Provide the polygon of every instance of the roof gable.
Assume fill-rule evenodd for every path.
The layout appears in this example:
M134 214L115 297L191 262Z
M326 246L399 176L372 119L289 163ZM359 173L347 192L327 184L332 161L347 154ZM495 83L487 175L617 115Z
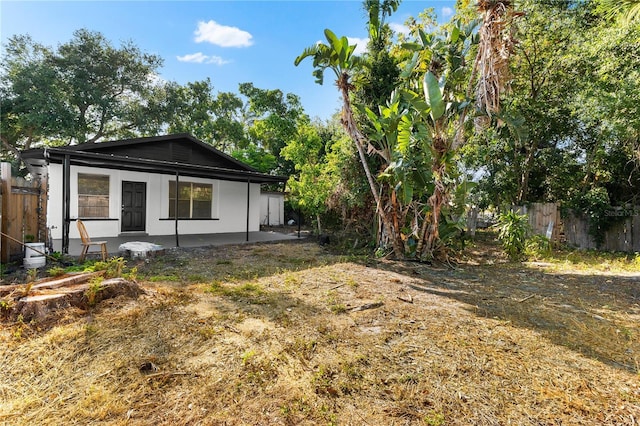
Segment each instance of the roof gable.
M187 164L215 167L232 170L255 171L254 169L188 134L176 134L164 136L130 139L77 145L60 148L76 151L90 152L124 157L173 162Z

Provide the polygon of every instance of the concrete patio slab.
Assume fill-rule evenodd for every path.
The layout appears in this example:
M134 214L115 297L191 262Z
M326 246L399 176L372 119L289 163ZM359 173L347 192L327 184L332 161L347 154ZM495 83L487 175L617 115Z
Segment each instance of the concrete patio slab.
M181 247L194 247L219 246L237 244L249 244L259 242L270 242L294 240L299 239L297 233L293 234L286 234L272 231L266 232L264 231L248 232L248 239L246 232L236 233L203 234L185 235L180 235L177 242L175 235L151 236L124 236L112 238L96 238L91 240L107 241L107 249L110 257L119 253L119 246L124 243L138 241L151 243L163 246L164 248ZM80 255L82 247L80 239L69 239L69 255L76 256ZM62 247L62 239L55 239L53 242L53 250L60 252ZM100 257L99 250L97 253L89 252L89 258Z

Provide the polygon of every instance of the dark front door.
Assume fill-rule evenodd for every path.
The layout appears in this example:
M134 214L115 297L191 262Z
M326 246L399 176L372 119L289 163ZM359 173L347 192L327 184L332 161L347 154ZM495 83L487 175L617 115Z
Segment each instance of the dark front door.
M121 232L132 231L145 231L146 205L146 182L141 182L122 181L122 225Z

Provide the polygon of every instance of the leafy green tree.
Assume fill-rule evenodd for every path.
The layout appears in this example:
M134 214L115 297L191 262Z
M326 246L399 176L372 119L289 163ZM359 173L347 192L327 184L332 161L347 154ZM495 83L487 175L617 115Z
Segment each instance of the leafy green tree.
M244 148L237 148L231 152L231 156L238 160L239 160L259 171L265 173L275 172L278 169L276 157L262 148L254 144L249 144Z
M620 18L625 25L631 25L634 23L640 22L640 0L599 0L598 8L600 12L602 12L606 18L610 19L615 18Z
M298 96L290 93L285 95L280 89L273 90L256 88L252 83L241 83L238 91L247 98L245 122L245 131L250 142L258 149L275 159L275 165L272 171L281 174L292 174L294 170L293 164L281 155L281 151L289 140L297 134L299 122L304 122L306 117Z
M236 94L225 92L215 93L211 80L207 78L202 81L190 82L184 85L169 83L164 90L166 94L166 109L162 115L166 117L169 133L189 133L220 150L229 153L235 150L244 148L248 145L242 121L243 101Z
M519 41L511 61L511 90L503 98L503 111L494 117L495 126L476 136L474 142L467 147L463 156L468 165L484 172L477 188L481 205L519 204L538 201L560 201L563 207L589 219L591 235L601 244L605 229L617 219L609 214L613 206L637 205L640 188L638 137L640 133L639 62L637 47L640 42L640 27L624 20L612 20L602 16L599 1L582 2L572 1L555 3L522 1L527 14L519 19L517 37Z
M327 211L327 201L338 176L328 172L325 160L325 146L316 128L311 123L300 126L294 139L290 140L286 147L282 151L283 156L295 164L296 176L292 176L289 180L288 185L297 205L308 214L316 218L318 235L323 233L321 215Z
M290 140L282 151L282 155L295 165L295 170L288 183L292 204L300 209L304 216L314 218L319 235L326 227L339 221L344 231L356 229L359 236L371 231L370 227L360 224L369 212L362 209L362 192L368 192L367 186L358 187L359 179L353 179L358 176L357 159L353 156L352 142L344 132L336 116L327 122L317 120L301 122L295 137Z
M368 140L359 128L354 115L350 97L355 85L351 84L351 78L354 71L362 68L364 62L361 57L354 55L356 45L350 45L346 37L338 38L330 29L324 29L327 44L319 43L305 49L295 60L295 66L299 65L301 61L309 57L313 59L314 70L313 74L316 78L316 83L322 84L324 80L324 72L328 69L332 71L336 78L336 85L341 93L343 102L341 122L346 132L354 142L361 164L365 173L371 194L375 201L377 214L383 225L387 234L390 238L395 255L399 258L403 257L403 247L399 231L394 226L384 209L377 184L369 167L365 150L370 145Z
M2 142L2 159L9 160L20 156L18 151L31 148L43 138L59 136L71 120L63 100L64 94L60 86L56 84L56 71L48 65L51 53L46 47L34 42L29 36L14 36L9 40L4 48L3 62L0 66L0 138Z
M400 0L365 0L363 6L369 15L368 28L369 40L363 68L355 77L357 84L354 93L354 102L359 105L365 106L375 111L378 105L383 105L398 84L399 71L397 59L391 53L391 38L393 33L386 21L397 9L401 2Z
M391 189L390 207L394 221L403 225L401 237L406 244L405 251L421 259L430 259L437 255L443 247L440 238L441 216L457 180L457 171L454 156L456 149L456 126L462 117L461 112L472 104L466 97L469 49L473 46L473 25L462 28L453 26L442 34L429 34L418 28L418 41L406 45L415 52L402 73L403 83L400 89L380 111L379 117L369 111L369 116L376 130L372 139L391 154L391 161L382 176ZM427 63L428 70L423 73L421 65Z
M16 36L10 39L6 47L1 76L3 101L3 145L19 149L29 148L36 140L60 141L80 143L97 141L104 138L120 136L140 127L147 118L145 99L154 86L156 71L162 63L161 58L143 52L131 42L126 42L116 49L102 34L83 29L75 32L72 39L53 50L35 42L29 36Z
M50 59L50 64L56 71L55 83L63 94L66 107L72 118L71 127L64 129L63 135L78 143L95 142L104 138L117 137L121 131L137 128L143 115L135 112L144 106L144 100L152 86L157 69L162 65L162 59L155 55L144 53L130 41L122 43L121 48L116 48L100 33L82 29L74 32L72 40L59 46Z

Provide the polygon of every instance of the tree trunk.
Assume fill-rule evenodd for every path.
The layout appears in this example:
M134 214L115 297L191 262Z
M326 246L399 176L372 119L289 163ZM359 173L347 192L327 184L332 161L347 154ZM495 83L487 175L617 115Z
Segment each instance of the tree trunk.
M318 234L320 237L322 234L322 228L320 216L318 213L316 216L317 220L317 224Z
M38 178L38 174L37 174L35 169L27 162L23 161L20 150L14 146L5 138L0 136L2 143L7 149L9 151L13 153L16 157L19 162L23 163L33 178L36 179ZM27 143L25 149L29 149L30 143Z
M433 153L432 174L434 177L434 191L428 200L431 207L431 214L426 216L424 220L429 222L424 237L424 245L421 251L416 252L420 259L425 259L429 260L435 257L435 252L440 241L439 232L439 221L442 207L448 199L447 188L444 181L444 177L446 173L446 155L451 149L447 136L437 121L435 127L435 136L433 139Z
M539 144L535 141L528 151L527 156L523 165L520 176L520 179L516 204L521 205L526 200L528 191L529 181L530 174L533 167L533 161Z
M343 126L354 142L370 188L371 192L376 204L376 210L381 221L386 231L389 232L394 253L397 258L401 259L404 255L404 245L399 234L399 230L394 228L383 208L377 186L374 180L368 165L364 148L366 139L359 130L356 125L351 106L349 96L349 88L348 75L344 74L337 80L337 85L341 92L343 98L342 123Z

